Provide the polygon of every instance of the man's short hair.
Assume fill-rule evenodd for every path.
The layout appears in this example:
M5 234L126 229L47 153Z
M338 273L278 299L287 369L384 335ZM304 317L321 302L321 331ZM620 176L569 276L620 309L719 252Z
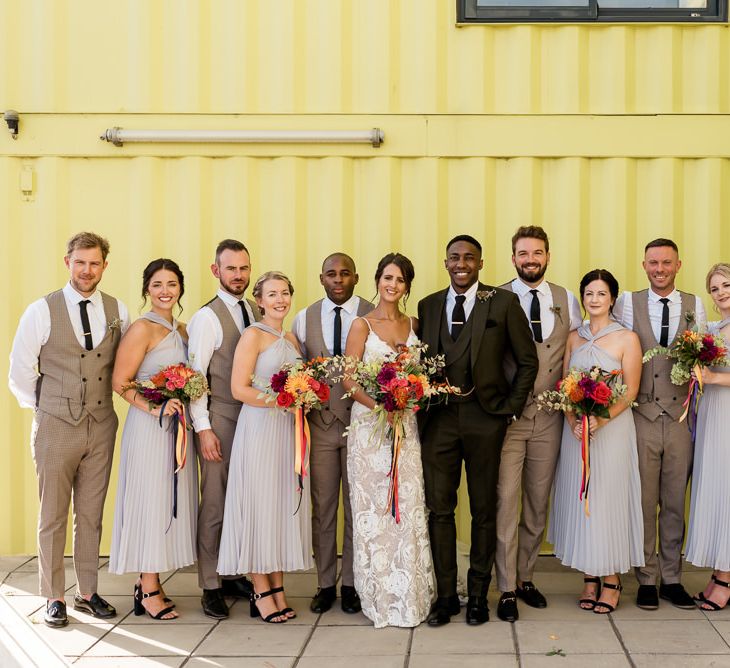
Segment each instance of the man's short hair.
M224 239L217 245L215 253L215 263L219 265L220 257L223 251L228 250L236 252L245 251L248 255L248 250L242 242L232 239Z
M649 248L664 247L669 247L673 249L677 254L679 253L677 244L670 239L664 238L658 238L649 242L645 247L645 253Z
M517 229L511 240L512 246L512 252L514 256L516 248L516 244L519 239L526 238L531 238L541 240L544 242L546 252L549 252L549 243L548 236L542 227L531 225L529 226L522 226Z
M482 251L482 248L480 243L473 237L469 235L465 234L461 234L456 236L449 241L446 246L446 251L448 255L448 249L455 243L462 241L466 242L476 247L481 255Z
M329 255L323 260L322 267L322 272L324 272L324 267L328 261L334 258L341 258L352 266L353 273L357 273L354 259L349 255L343 252L334 252Z
M105 261L110 250L110 246L108 240L92 232L80 232L71 237L67 243L66 255L70 256L74 250L99 248L101 252L103 261Z

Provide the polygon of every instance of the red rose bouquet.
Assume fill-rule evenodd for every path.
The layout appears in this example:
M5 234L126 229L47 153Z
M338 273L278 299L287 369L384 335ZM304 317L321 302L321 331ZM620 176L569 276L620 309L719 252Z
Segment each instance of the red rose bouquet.
M388 438L392 438L389 494L388 505L397 524L400 519L398 499L398 465L402 440L405 435L404 417L408 412L415 413L437 396L458 393L458 389L436 380L442 373L445 362L444 356L425 357L426 344L419 343L411 346L402 345L377 362L365 362L347 357L335 358L333 364L343 370L343 377L354 382L376 402L375 412L378 416L378 429L383 430ZM354 394L356 388L347 394Z
M265 390L260 396L268 402L275 402L278 408L294 411L295 420L295 473L297 477L300 500L303 487L303 480L307 473L309 457L310 432L306 417L306 413L313 409L319 409L329 400L330 388L327 382L328 368L328 360L321 356L308 361L300 361L284 365L281 370L272 376Z
M176 399L187 404L210 392L206 377L183 362L165 367L148 380L136 380L122 388L122 393L132 389L147 401L151 408L157 406L161 406L159 421L162 428L165 406L170 399ZM187 451L187 433L188 427L185 414L176 411L171 417L170 427L174 454L173 463L173 518L177 517L177 474L186 465Z
M610 418L609 407L626 396L627 386L619 382L622 370L605 371L596 366L588 370L570 369L569 373L557 383L556 389L543 392L535 399L539 409L559 410L565 413L573 412L582 420L581 465L581 482L579 500L585 500L585 514L589 516L588 491L590 479L590 439L589 420L590 416Z
M683 405L685 410L679 421L686 419L693 443L696 436L697 413L699 402L703 392L702 369L708 366L725 366L729 364L727 356L728 352L722 337L708 333L701 333L694 328L690 328L681 333L675 340L671 347L658 346L649 350L644 354L643 361L647 362L659 353L675 360L670 373L670 379L673 384L679 386L689 383L688 393Z

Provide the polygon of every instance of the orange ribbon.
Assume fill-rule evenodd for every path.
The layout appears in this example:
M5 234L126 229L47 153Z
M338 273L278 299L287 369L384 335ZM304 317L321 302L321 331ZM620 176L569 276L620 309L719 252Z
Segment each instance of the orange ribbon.
M294 470L297 477L299 487L297 491L301 494L303 490L303 480L307 473L309 458L310 430L303 408L296 408L295 415L295 459Z
M390 471L388 475L390 479L388 494L388 506L390 507L392 516L395 518L396 523L400 523L399 496L399 462L401 451L401 444L404 437L402 419L394 413L392 429L393 429L393 439Z
M590 517L588 495L588 490L590 479L590 442L589 419L585 414L582 418L581 462L581 483L579 495L579 499L584 502L584 510L586 517Z

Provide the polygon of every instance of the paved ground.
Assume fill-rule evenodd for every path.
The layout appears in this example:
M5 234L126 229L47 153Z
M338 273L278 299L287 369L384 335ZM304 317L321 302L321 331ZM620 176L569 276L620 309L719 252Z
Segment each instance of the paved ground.
M75 586L71 561L66 564L70 625L63 630L48 629L42 622L43 600L37 596L36 558L0 557L0 623L32 657L54 652L78 668L105 667L184 666L188 668L249 667L284 668L374 667L385 668L556 667L560 668L626 666L671 668L715 666L730 667L730 609L717 613L677 610L664 601L657 612L638 610L632 601L637 586L633 576L626 576L622 602L615 614L602 616L579 610L575 601L581 586L581 575L561 567L554 558L540 557L535 581L550 601L546 610L536 610L520 605L521 620L513 625L495 620L477 628L465 625L463 613L449 625L435 630L424 625L414 629L373 629L364 615L346 615L337 608L323 615L313 615L308 608L309 598L316 588L316 575L309 573L287 576L286 584L292 606L300 613L297 619L278 628L249 617L246 601L233 602L231 619L216 623L201 614L195 569L185 569L163 575L165 589L174 599L182 618L173 622L158 622L131 614L133 576L109 576L104 559L100 571L100 591L120 612L114 623L101 623L70 608ZM702 588L709 574L689 567L683 578L692 593ZM490 592L490 606L494 614L498 593ZM47 658L38 665L49 666ZM29 665L29 658L18 665Z

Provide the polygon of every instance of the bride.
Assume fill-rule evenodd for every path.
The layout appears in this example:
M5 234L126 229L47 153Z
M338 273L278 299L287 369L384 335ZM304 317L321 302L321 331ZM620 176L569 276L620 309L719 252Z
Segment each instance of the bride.
M400 520L397 524L388 507L389 478L392 438L376 427L378 419L373 398L346 379L343 384L347 390L356 387L347 444L347 462L353 521L354 583L362 603L362 611L378 628L386 626L414 627L426 619L434 596L435 589L425 504L420 442L414 413L404 416L405 435L399 462L399 498ZM407 301L415 271L409 259L395 252L381 258L374 277L380 302L367 316L354 320L347 339L346 355L374 363L394 352L399 344L411 345L418 342L416 334L418 322L401 312L399 303Z

